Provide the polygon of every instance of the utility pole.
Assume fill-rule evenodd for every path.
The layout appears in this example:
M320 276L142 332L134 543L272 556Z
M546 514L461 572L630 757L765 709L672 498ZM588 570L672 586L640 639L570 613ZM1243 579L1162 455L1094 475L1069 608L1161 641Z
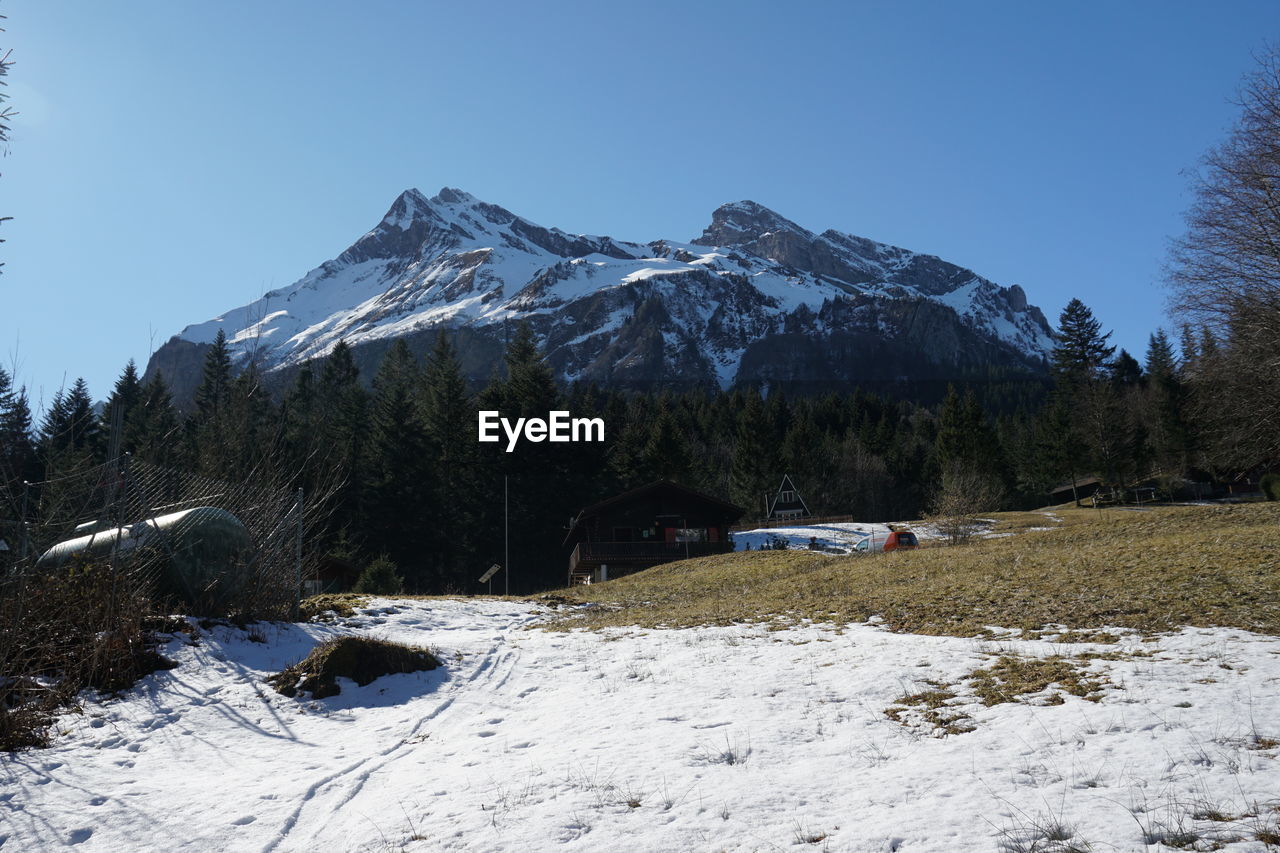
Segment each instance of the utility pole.
M505 594L509 596L510 563L509 560L509 512L508 489L508 476L504 474L504 566L506 570L504 573L504 584Z

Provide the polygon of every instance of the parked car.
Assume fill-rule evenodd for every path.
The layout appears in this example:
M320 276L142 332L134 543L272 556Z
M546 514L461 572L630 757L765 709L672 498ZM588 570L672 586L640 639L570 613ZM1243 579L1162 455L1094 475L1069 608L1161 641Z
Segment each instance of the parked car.
M886 552L890 551L915 549L920 545L915 534L909 531L893 531L886 533L874 533L860 540L855 547L855 551L861 553Z

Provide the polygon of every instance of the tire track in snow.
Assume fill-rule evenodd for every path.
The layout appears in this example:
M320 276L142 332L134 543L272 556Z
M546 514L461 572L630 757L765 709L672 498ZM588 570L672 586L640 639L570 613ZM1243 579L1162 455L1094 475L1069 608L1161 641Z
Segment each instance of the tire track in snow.
M398 759L415 754L408 748L424 726L452 707L463 689L490 686L495 693L509 680L520 657L519 652L502 648L512 631L526 620L513 618L500 627L496 642L485 650L481 659L464 682L455 682L450 695L429 713L419 718L408 735L375 755L364 758L312 784L303 795L302 799L282 825L277 835L262 848L262 853L272 853L290 838L290 834L298 825L303 813L330 788L341 798L327 807L324 816L311 831L300 849L318 849L315 844L342 809L354 800L374 774L389 767Z

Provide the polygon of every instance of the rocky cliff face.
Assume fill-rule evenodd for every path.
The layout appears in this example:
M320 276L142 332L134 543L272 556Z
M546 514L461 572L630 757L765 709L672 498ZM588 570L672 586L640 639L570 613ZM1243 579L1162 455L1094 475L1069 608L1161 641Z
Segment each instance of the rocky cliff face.
M875 379L942 378L992 365L1039 371L1052 342L1045 318L1018 286L1002 287L942 259L829 230L817 235L752 201L726 204L715 211L707 228L691 242L663 240L642 244L545 228L459 190L446 188L431 199L414 189L400 195L380 222L337 258L326 262L295 283L212 320L187 327L153 354L147 373L163 370L181 400L194 390L203 353L220 328L225 331L240 366L253 361L279 378L344 339L354 348L367 376L391 341L401 336L422 352L440 328L457 337L472 377L481 380L493 370L512 322L530 322L554 367L565 380L588 380L619 387L662 385L681 387L765 382L837 388Z

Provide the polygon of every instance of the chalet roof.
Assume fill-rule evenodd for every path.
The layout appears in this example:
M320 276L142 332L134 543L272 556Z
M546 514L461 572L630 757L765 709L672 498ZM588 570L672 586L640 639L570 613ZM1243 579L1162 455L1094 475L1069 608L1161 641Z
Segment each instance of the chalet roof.
M794 494L794 499L787 504L799 503L807 516L812 514L803 498L792 482L789 474L784 474L782 481L769 503L766 517L772 516L778 503L783 491L792 491Z
M625 503L651 492L662 491L672 491L721 509L728 515L730 524L746 512L742 508L715 497L681 485L669 480L660 480L624 492L591 505L581 510L572 521L564 541L567 545L574 532L582 521L616 505Z
M1074 482L1074 486L1078 489L1102 484L1100 478L1094 476L1078 477ZM1050 494L1054 494L1064 491L1070 491L1073 486L1072 481L1066 481L1051 490Z

